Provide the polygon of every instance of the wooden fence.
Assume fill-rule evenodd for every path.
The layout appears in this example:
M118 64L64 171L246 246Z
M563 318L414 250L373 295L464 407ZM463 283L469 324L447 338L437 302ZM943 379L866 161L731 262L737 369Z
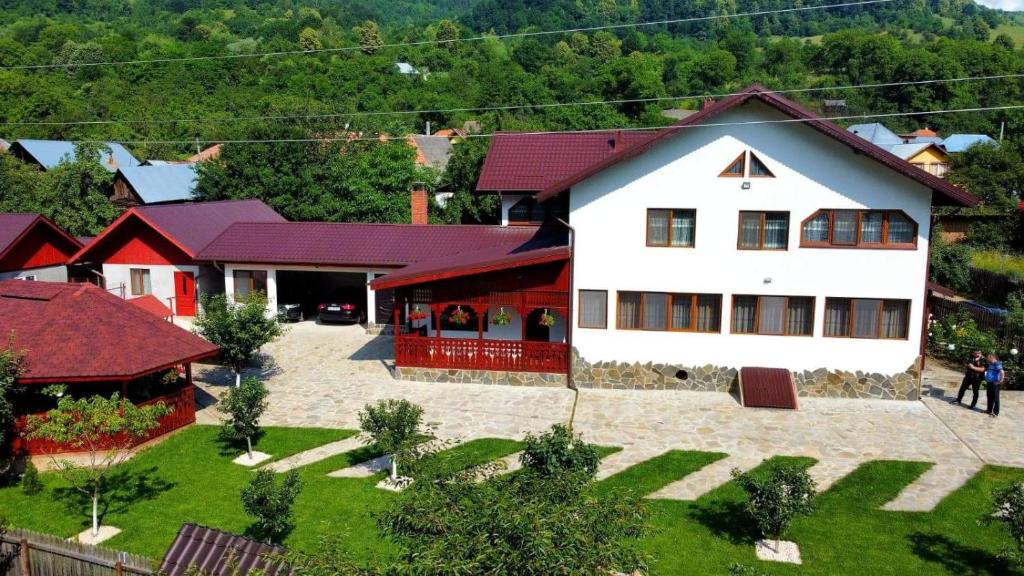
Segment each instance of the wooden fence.
M1000 338L1005 338L1005 321L1004 316L972 306L965 305L961 302L933 296L929 301L929 310L934 320L941 322L962 312L970 314L978 328L994 333Z
M971 285L968 292L982 301L1004 305L1009 295L1015 292L1024 290L1024 283L1011 276L977 268L970 268L970 281Z
M69 541L53 536L22 530L13 530L0 535L0 576L150 576L156 574L153 561L145 557Z

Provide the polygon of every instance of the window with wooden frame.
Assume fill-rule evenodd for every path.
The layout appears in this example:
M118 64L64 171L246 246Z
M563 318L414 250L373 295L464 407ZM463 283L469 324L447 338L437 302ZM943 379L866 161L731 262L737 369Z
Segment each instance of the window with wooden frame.
M617 308L617 328L623 330L669 331L714 333L721 332L721 308L722 296L714 294L670 293L652 292L619 292Z
M796 336L813 336L815 297L789 296L734 295L732 302L731 332L735 334L750 334Z
M775 176L759 158L751 151L750 154L750 171L749 176L752 178L774 178Z
M907 339L909 331L910 307L910 300L849 298L826 298L823 334L827 337L839 337L873 339Z
M545 219L545 211L543 205L537 202L535 198L531 196L527 196L522 198L511 207L508 215L509 225L537 225L543 223Z
M134 268L130 270L131 295L136 296L147 295L152 293L151 278L149 269L140 269Z
M788 250L788 232L789 212L740 211L739 216L738 239L737 245L739 249L748 250Z
M803 221L801 228L801 247L816 248L848 247L862 248L917 249L917 223L900 210L873 210L821 209Z
M656 247L694 247L695 239L695 209L647 209L647 227L646 240L647 246Z
M579 300L578 325L580 328L603 329L607 329L607 313L608 291L604 290L581 290L579 292Z
M236 270L233 272L234 284L234 295L236 299L246 298L251 292L260 291L266 293L267 289L267 271L263 270Z
M720 173L719 177L736 177L741 178L745 176L746 172L746 152L744 151L724 170Z

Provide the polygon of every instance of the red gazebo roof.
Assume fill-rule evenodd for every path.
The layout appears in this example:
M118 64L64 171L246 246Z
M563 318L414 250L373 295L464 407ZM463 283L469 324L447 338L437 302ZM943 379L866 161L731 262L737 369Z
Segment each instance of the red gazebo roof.
M218 348L205 340L93 285L16 281L0 281L0 330L4 339L13 334L15 349L25 352L27 371L18 381L25 384L68 383L99 381L128 381L181 364L216 356Z

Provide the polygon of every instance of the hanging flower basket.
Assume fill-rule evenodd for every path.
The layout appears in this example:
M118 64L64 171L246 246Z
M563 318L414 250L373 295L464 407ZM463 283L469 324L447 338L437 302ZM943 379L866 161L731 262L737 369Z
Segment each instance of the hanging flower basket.
M544 327L551 328L555 326L555 318L546 308L544 312L540 317L539 324Z
M511 324L511 315L502 306L492 319L492 323L497 326L503 326Z
M449 314L448 318L449 322L453 324L462 326L467 324L469 320L469 313L461 309L461 307L457 307L456 309Z
M409 319L413 321L426 320L429 316L426 311L421 310L419 306L415 306L410 312L409 315Z

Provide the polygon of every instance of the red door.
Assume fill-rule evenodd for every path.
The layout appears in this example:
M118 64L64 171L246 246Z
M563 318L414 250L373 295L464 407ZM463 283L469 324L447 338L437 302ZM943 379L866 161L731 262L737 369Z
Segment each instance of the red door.
M174 272L175 290L175 298L174 302L175 314L179 316L195 316L196 308L195 285L194 273L190 272L179 272Z

